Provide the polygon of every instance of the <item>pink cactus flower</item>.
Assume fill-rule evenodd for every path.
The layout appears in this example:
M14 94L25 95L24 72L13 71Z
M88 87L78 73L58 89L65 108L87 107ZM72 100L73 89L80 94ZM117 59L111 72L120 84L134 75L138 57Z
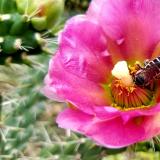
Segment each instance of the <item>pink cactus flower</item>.
M137 66L142 65L146 59L152 60L160 55L160 1L156 0L93 0L86 14L73 17L67 22L64 29L59 37L59 47L56 54L50 61L48 74L45 79L45 86L43 89L44 94L50 98L60 101L64 101L68 103L68 108L58 115L57 122L60 127L70 129L76 132L83 134L92 139L98 144L107 147L114 148L118 148L130 145L142 141L148 140L160 134L160 80L155 80L147 87L137 86L133 80L133 76L138 71Z

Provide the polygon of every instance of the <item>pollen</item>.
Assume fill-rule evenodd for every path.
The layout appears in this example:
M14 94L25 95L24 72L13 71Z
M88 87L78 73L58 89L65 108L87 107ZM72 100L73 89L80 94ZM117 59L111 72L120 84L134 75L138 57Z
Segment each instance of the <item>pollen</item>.
M128 68L127 63L126 61L121 61L117 63L114 67L112 71L112 75L118 79L119 79L122 84L127 87L127 86L130 87L128 86L133 86L134 83L133 82L132 76L131 76Z
M132 70L128 68L127 62L125 61L119 61L114 67L112 71L112 74L113 78L110 86L112 98L113 98L113 102L112 106L121 110L128 110L140 108L144 108L149 107L151 103L153 98L153 94L154 94L152 90L146 88L142 88L134 84L133 79L131 74Z

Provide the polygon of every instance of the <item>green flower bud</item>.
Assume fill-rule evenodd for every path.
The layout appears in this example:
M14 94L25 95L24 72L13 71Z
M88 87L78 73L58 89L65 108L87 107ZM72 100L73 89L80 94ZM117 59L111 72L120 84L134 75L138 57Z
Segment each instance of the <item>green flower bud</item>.
M39 31L52 28L57 22L59 18L63 11L64 5L64 0L40 0L42 1L36 0L16 0L17 5L19 13L24 14L26 14L31 21L34 28Z

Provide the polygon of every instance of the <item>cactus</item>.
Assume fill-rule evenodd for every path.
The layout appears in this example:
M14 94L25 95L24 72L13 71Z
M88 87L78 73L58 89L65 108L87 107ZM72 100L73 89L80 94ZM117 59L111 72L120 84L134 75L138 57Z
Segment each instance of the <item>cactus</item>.
M88 7L90 2L92 1L90 0L66 0L65 3L66 9L70 12L79 12L86 11Z
M46 68L48 62L49 56L43 53L42 52L39 56L33 57L35 63L38 63L33 67L28 67L25 65L18 65L10 67L1 67L0 74L0 81L4 80L3 87L3 91L1 86L0 94L3 102L1 98L0 117L0 159L15 159L23 156L22 153L25 150L29 143L29 141L40 128L36 126L39 120L41 123L41 116L43 116L43 112L45 111L46 101L45 97L40 94L40 87L42 84L42 80L45 74L44 70L48 70ZM11 76L13 72L15 72L13 77ZM40 62L44 65L39 64ZM9 76L6 75L11 75Z
M62 13L64 5L62 0L48 0L44 1L34 0L0 0L0 56L0 64L10 64L11 62L16 63L24 63L29 64L29 59L28 61L27 55L41 54L44 50L47 52L45 49L48 41L45 39L46 33L49 38L50 34L50 30L57 24L59 18Z

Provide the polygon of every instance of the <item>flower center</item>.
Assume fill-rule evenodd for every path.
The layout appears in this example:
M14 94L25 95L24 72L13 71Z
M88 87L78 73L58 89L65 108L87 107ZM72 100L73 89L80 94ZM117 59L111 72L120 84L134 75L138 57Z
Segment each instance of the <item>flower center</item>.
M114 67L112 71L113 79L111 85L110 84L111 94L113 99L113 103L112 105L117 108L123 110L129 110L137 108L143 108L148 107L150 106L153 99L154 92L152 89L148 88L142 88L136 85L135 84L131 75L130 72L132 72L132 70L129 70L126 61L119 61Z

